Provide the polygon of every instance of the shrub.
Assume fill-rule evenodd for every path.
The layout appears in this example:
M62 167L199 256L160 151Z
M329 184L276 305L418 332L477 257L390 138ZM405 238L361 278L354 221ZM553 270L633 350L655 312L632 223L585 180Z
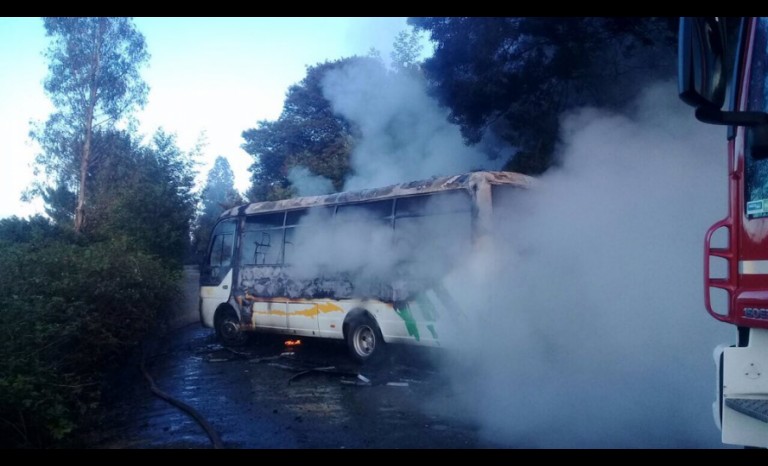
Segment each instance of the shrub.
M125 237L112 238L109 242L87 244L74 240L68 233L39 220L6 219L0 222L0 352L3 356L0 360L0 446L27 446L40 447L65 445L72 440L80 421L98 406L101 377L104 371L117 362L163 319L164 311L175 296L179 271L167 269L160 260L139 250Z

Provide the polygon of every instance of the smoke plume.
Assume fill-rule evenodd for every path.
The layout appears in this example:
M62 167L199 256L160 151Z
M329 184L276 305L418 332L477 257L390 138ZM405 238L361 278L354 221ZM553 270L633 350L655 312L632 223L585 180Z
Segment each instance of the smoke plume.
M323 92L335 111L356 124L363 136L353 151L351 162L355 175L346 181L345 190L363 189L436 176L451 175L475 169L498 169L503 161L490 161L479 151L464 144L458 127L447 122L448 111L438 106L435 100L427 95L422 77L405 72L397 73L389 72L382 66L366 60L354 63L328 72L323 82Z
M666 83L652 86L622 115L586 108L563 117L561 167L545 174L534 189L502 200L498 210L495 249L486 257L476 256L468 266L451 277L453 291L469 315L473 330L457 332L449 347L463 369L453 372L458 401L464 403L488 437L505 445L528 447L714 447L721 446L711 411L716 378L711 353L716 343L733 341L733 329L717 322L704 312L702 292L702 238L707 227L727 212L726 148L724 131L695 122L691 110L678 102L673 85Z
M470 319L460 327L442 326L442 337L451 357L445 369L452 377L450 407L438 400L429 409L467 413L487 438L503 445L528 447L721 447L711 411L716 379L711 353L717 343L734 341L733 329L705 315L702 296L702 238L707 227L727 213L726 145L724 131L696 122L690 109L679 103L672 82L651 85L621 115L587 107L564 115L559 153L560 166L547 172L532 189L495 199L496 226L493 247L466 259L445 278L449 289ZM419 80L410 75L388 75L375 67L355 65L328 73L323 90L337 111L359 126L363 137L351 159L356 176L348 181L346 189L366 188L480 168L498 168L498 164L463 144L458 128L446 122L447 113L426 95ZM395 261L388 241L350 241L363 249L350 256L341 241L313 239L342 249L323 248L325 255L362 258L371 270L387 269ZM423 238L439 238L441 231L414 233ZM445 264L437 264L429 274L445 273Z
M309 196L329 194L334 191L333 185L330 179L312 173L308 168L301 166L294 166L288 172L287 177L291 184L297 192L297 196Z

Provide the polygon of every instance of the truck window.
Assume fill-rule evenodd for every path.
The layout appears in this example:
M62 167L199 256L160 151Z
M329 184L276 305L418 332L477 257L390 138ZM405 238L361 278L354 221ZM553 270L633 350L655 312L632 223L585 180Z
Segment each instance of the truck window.
M764 18L759 18L756 23L754 48L748 98L748 110L768 112L768 76L767 72L768 60L768 20ZM752 157L747 150L745 156L745 196L746 216L751 219L768 216L768 159L759 160Z

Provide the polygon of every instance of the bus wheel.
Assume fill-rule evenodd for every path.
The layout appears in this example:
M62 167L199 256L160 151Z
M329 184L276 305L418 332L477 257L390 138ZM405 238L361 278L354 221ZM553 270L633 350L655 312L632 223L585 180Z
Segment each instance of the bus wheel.
M225 311L221 316L217 316L215 323L215 330L218 338L224 346L239 346L243 344L247 341L248 337L247 333L242 331L239 320L234 311Z
M374 320L366 316L358 316L351 319L348 325L347 340L347 344L350 352L353 358L360 362L366 362L378 357L383 353L384 342L380 330Z

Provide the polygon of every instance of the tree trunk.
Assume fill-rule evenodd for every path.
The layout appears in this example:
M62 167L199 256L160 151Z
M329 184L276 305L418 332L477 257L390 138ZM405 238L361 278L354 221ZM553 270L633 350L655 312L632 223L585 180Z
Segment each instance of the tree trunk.
M90 149L92 134L92 108L89 107L88 114L86 121L86 133L80 167L80 181L76 208L75 213L75 221L74 228L76 233L81 233L85 220L85 196L88 167L90 156ZM95 94L92 89L91 94Z
M100 51L102 39L105 28L104 18L101 18L98 31L95 40L90 77L90 88L88 105L86 110L85 123L85 137L80 167L80 180L75 216L74 229L76 233L80 233L84 227L85 221L86 185L91 153L91 146L94 114L97 97L97 76L100 63Z

